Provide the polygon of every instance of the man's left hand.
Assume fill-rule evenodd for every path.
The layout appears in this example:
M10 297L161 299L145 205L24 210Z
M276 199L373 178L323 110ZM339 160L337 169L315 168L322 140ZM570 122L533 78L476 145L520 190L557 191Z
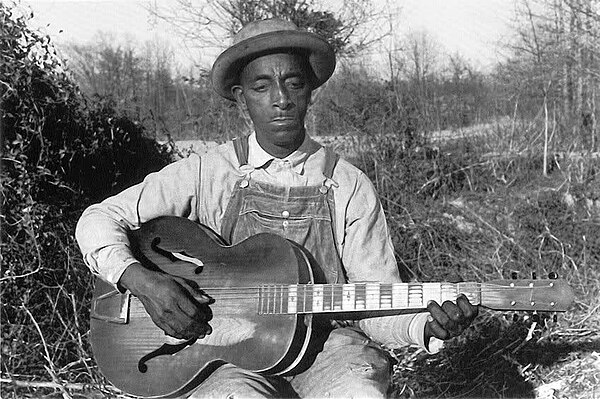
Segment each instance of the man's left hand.
M462 295L457 298L456 303L450 301L446 301L440 306L437 302L433 301L428 303L427 308L431 315L425 325L425 344L428 345L430 339L434 337L445 340L458 336L466 329L467 329L478 314L478 307L471 304L466 296Z

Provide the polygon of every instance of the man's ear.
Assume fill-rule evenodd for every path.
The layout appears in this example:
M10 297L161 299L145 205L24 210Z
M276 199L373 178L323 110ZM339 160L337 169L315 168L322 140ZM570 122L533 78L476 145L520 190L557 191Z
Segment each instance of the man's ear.
M232 86L231 91L238 105L241 109L246 110L247 108L246 102L245 98L243 94L243 89L241 85L236 85Z
M247 105L246 100L243 94L243 89L241 85L237 85L232 87L232 93L236 101L237 106L241 116L250 132L254 129L252 120L249 114Z
M321 91L321 87L315 89L311 89L309 105L313 105L316 101Z

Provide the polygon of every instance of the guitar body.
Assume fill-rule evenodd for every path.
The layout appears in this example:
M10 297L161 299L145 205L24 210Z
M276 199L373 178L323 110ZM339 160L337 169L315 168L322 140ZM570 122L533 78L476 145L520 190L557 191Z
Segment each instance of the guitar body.
M212 334L202 339L186 342L172 339L154 324L137 298L117 291L110 285L100 280L96 283L92 308L91 341L96 361L105 377L115 386L132 395L147 397L170 397L182 395L194 388L211 372L226 361L246 369L267 374L283 374L291 372L298 364L306 352L311 336L311 316L297 315L258 315L258 297L251 288L269 284L312 283L312 272L301 250L289 241L273 234L258 234L234 246L226 246L212 231L184 218L163 217L153 220L131 234L130 240L135 248L136 257L146 267L153 269L158 268L169 274L191 280L216 301L213 305ZM251 294L230 302L227 297L220 298L219 287L237 288L240 293ZM172 257L172 253L181 253L201 261L205 265L201 266Z

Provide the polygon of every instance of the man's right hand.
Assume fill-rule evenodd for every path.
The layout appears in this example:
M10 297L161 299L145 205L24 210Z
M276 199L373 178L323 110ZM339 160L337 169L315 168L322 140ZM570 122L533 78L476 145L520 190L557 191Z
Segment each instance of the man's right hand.
M119 284L129 291L141 301L152 320L159 327L168 335L180 339L187 339L202 338L211 333L212 329L208 323L212 318L212 313L209 305L214 301L199 289L183 279L147 269L137 262L127 267L119 280Z

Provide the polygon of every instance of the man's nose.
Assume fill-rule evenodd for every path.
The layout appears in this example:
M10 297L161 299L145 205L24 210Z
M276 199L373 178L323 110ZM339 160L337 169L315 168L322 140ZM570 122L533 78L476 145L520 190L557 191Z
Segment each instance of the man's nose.
M273 105L281 109L285 109L289 108L291 104L291 100L289 92L284 84L280 83L276 85L273 95Z

